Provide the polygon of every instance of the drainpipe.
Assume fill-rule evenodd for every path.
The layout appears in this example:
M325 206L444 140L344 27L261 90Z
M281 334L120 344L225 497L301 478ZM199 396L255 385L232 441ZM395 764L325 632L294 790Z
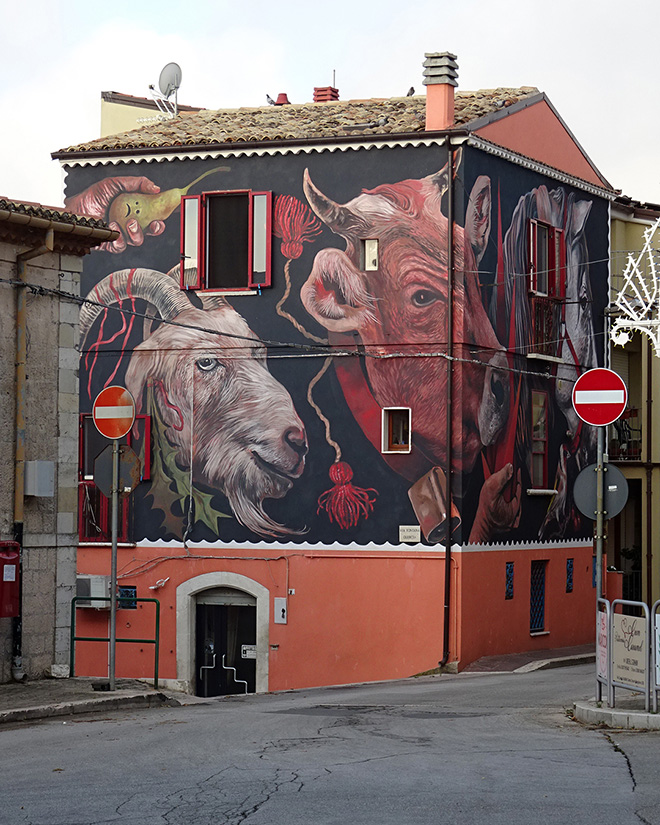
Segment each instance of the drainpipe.
M652 583L653 571L652 508L652 485L653 477L652 436L652 358L651 341L647 338L647 369L646 384L647 388L646 409L646 530L647 534L646 539L647 603L650 607L653 603L653 588Z
M447 383L446 406L446 451L445 530L445 571L444 594L443 645L443 656L439 663L440 668L447 663L449 656L451 576L451 549L452 533L451 529L452 475L452 443L453 367L453 314L454 292L454 186L453 178L454 172L454 150L448 137L447 139L448 154L447 169L447 197L448 201L447 212L448 225L447 252L448 301L447 314Z
M46 229L45 243L17 255L16 325L15 360L15 432L13 538L19 544L19 615L14 618L12 624L12 678L18 682L26 682L27 676L23 670L22 651L22 575L24 519L25 449L26 377L27 335L26 292L25 288L27 261L52 251L54 247L54 228Z

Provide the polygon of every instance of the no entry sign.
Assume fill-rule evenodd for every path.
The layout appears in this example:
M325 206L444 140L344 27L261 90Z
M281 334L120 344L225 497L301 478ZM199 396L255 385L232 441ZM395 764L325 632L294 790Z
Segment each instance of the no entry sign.
M611 424L619 418L625 409L627 402L627 389L625 383L618 374L608 369L597 368L588 371L579 377L574 386L572 397L574 409L578 416L586 423L596 426L605 426Z
M104 436L110 439L120 439L128 433L133 425L135 417L135 403L133 397L126 388L118 386L110 386L101 391L95 399L92 412L95 425L98 431Z

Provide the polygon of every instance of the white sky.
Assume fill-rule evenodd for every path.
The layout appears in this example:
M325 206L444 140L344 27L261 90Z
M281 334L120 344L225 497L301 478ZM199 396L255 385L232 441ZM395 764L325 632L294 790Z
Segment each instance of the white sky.
M656 147L660 110L657 89L657 43L660 36L660 4L655 0L638 0L633 5L611 0L498 0L421 0L411 3L389 0L334 0L329 4L297 0L196 0L189 4L167 0L115 0L106 4L82 0L35 0L3 4L0 44L5 79L0 88L0 195L58 206L62 204L62 173L50 152L100 136L100 91L112 90L145 97L165 64L174 60L183 68L179 102L214 108L261 105L284 90L294 104L312 100L313 87L331 84L334 69L341 99L404 95L411 85L421 94L424 52L453 51L459 58L459 90L534 85L545 92L594 163L614 187L639 200L660 203L660 164Z

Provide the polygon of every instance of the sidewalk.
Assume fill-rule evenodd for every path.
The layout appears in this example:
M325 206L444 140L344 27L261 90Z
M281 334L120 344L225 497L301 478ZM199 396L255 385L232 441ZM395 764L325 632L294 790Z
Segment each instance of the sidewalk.
M160 705L179 704L170 692L164 693L136 680L119 679L116 683L116 691L94 690L94 686L107 680L77 677L61 679L45 679L20 683L0 684L0 724L85 713L129 707L144 708Z

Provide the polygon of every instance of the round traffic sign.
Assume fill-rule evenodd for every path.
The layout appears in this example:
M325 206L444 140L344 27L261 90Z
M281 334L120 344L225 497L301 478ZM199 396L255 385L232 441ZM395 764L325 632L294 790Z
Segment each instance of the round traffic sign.
M574 386L572 395L573 407L578 416L586 423L596 426L605 426L611 424L619 418L625 409L627 402L627 387L619 375L611 370L603 368L596 368L586 372L579 377Z
M110 439L120 439L128 433L133 425L135 417L135 403L133 397L126 388L118 386L110 386L101 391L95 399L92 412L95 426L102 435Z

